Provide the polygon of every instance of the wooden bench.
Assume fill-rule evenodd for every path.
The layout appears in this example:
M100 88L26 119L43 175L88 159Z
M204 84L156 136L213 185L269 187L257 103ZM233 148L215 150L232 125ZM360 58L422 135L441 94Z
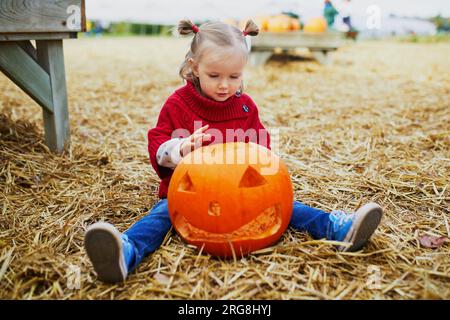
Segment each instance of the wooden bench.
M254 65L262 65L271 57L275 49L279 48L285 51L300 48L308 48L311 52L314 58L321 64L327 64L330 62L329 53L338 49L343 43L345 37L345 33L337 32L313 33L307 33L303 31L279 32L262 32L256 37L251 38L251 51L250 62Z
M0 0L0 70L42 107L43 113L46 145L53 151L62 152L70 140L69 118L63 48L63 39L77 38L77 32L85 31L86 27L84 0ZM35 40L35 47L30 40Z

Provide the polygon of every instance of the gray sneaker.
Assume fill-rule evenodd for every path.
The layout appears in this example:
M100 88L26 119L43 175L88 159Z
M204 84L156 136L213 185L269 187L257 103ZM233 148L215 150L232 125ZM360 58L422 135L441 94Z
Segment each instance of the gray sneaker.
M377 203L368 203L358 209L355 213L347 214L341 211L333 211L330 215L330 219L332 223L333 239L339 241L350 243L350 246L338 246L338 251L344 251L353 252L358 250L365 245L368 240L372 235L378 226L381 220L383 212L382 208Z
M84 242L85 249L90 260L100 280L109 283L121 282L125 280L127 276L127 268L123 252L121 233L111 224L102 222L98 222L89 226L86 232Z

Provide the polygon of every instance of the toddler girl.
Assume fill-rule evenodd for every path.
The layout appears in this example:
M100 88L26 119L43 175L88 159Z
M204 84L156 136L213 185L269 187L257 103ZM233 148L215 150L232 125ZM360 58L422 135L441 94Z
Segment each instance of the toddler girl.
M101 222L89 226L85 235L85 249L100 280L107 282L115 282L124 281L129 273L140 263L145 256L154 251L161 245L171 225L168 211L167 194L169 183L174 169L183 157L205 144L238 141L258 143L270 149L270 137L259 119L257 106L249 96L243 92L243 71L248 59L249 50L245 37L258 35L258 27L250 20L243 31L221 22L209 22L198 27L189 21L183 19L177 27L181 35L194 34L189 51L180 69L180 75L186 82L184 86L178 89L167 99L160 112L156 127L148 130L148 149L151 163L161 180L159 191L160 201L142 218L122 234L113 225ZM316 239L327 239L343 242L337 250L348 251L356 251L362 247L377 228L382 216L382 208L374 203L369 203L358 209L355 213L347 214L341 211L325 212L294 200L290 226L295 229L309 232ZM250 130L261 133L256 135L226 135L228 129L244 133ZM220 132L226 141L212 141L213 132ZM179 132L190 132L189 136L180 136Z

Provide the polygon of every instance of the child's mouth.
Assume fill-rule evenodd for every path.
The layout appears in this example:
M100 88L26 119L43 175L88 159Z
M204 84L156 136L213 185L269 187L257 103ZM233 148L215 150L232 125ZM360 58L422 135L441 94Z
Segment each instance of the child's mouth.
M227 93L218 93L217 95L222 98L227 96Z

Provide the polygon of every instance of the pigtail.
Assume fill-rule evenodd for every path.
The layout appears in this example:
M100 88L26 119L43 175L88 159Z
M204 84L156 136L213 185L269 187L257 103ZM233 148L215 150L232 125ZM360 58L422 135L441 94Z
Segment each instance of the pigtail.
M188 35L193 33L197 33L198 29L198 27L193 23L189 20L185 19L187 20L183 20L179 21L178 26L178 31L180 35Z
M247 35L254 36L258 35L259 31L259 29L255 22L254 21L250 19L251 20L248 20L243 31L244 36Z
M185 80L192 81L197 89L200 91L200 87L198 78L194 76L194 75L189 64L189 59L194 58L198 45L198 37L194 37L191 42L190 49L187 53L184 61L180 67L179 72L180 77ZM199 30L197 26L188 19L185 19L178 22L178 33L181 35L185 35L196 34Z

